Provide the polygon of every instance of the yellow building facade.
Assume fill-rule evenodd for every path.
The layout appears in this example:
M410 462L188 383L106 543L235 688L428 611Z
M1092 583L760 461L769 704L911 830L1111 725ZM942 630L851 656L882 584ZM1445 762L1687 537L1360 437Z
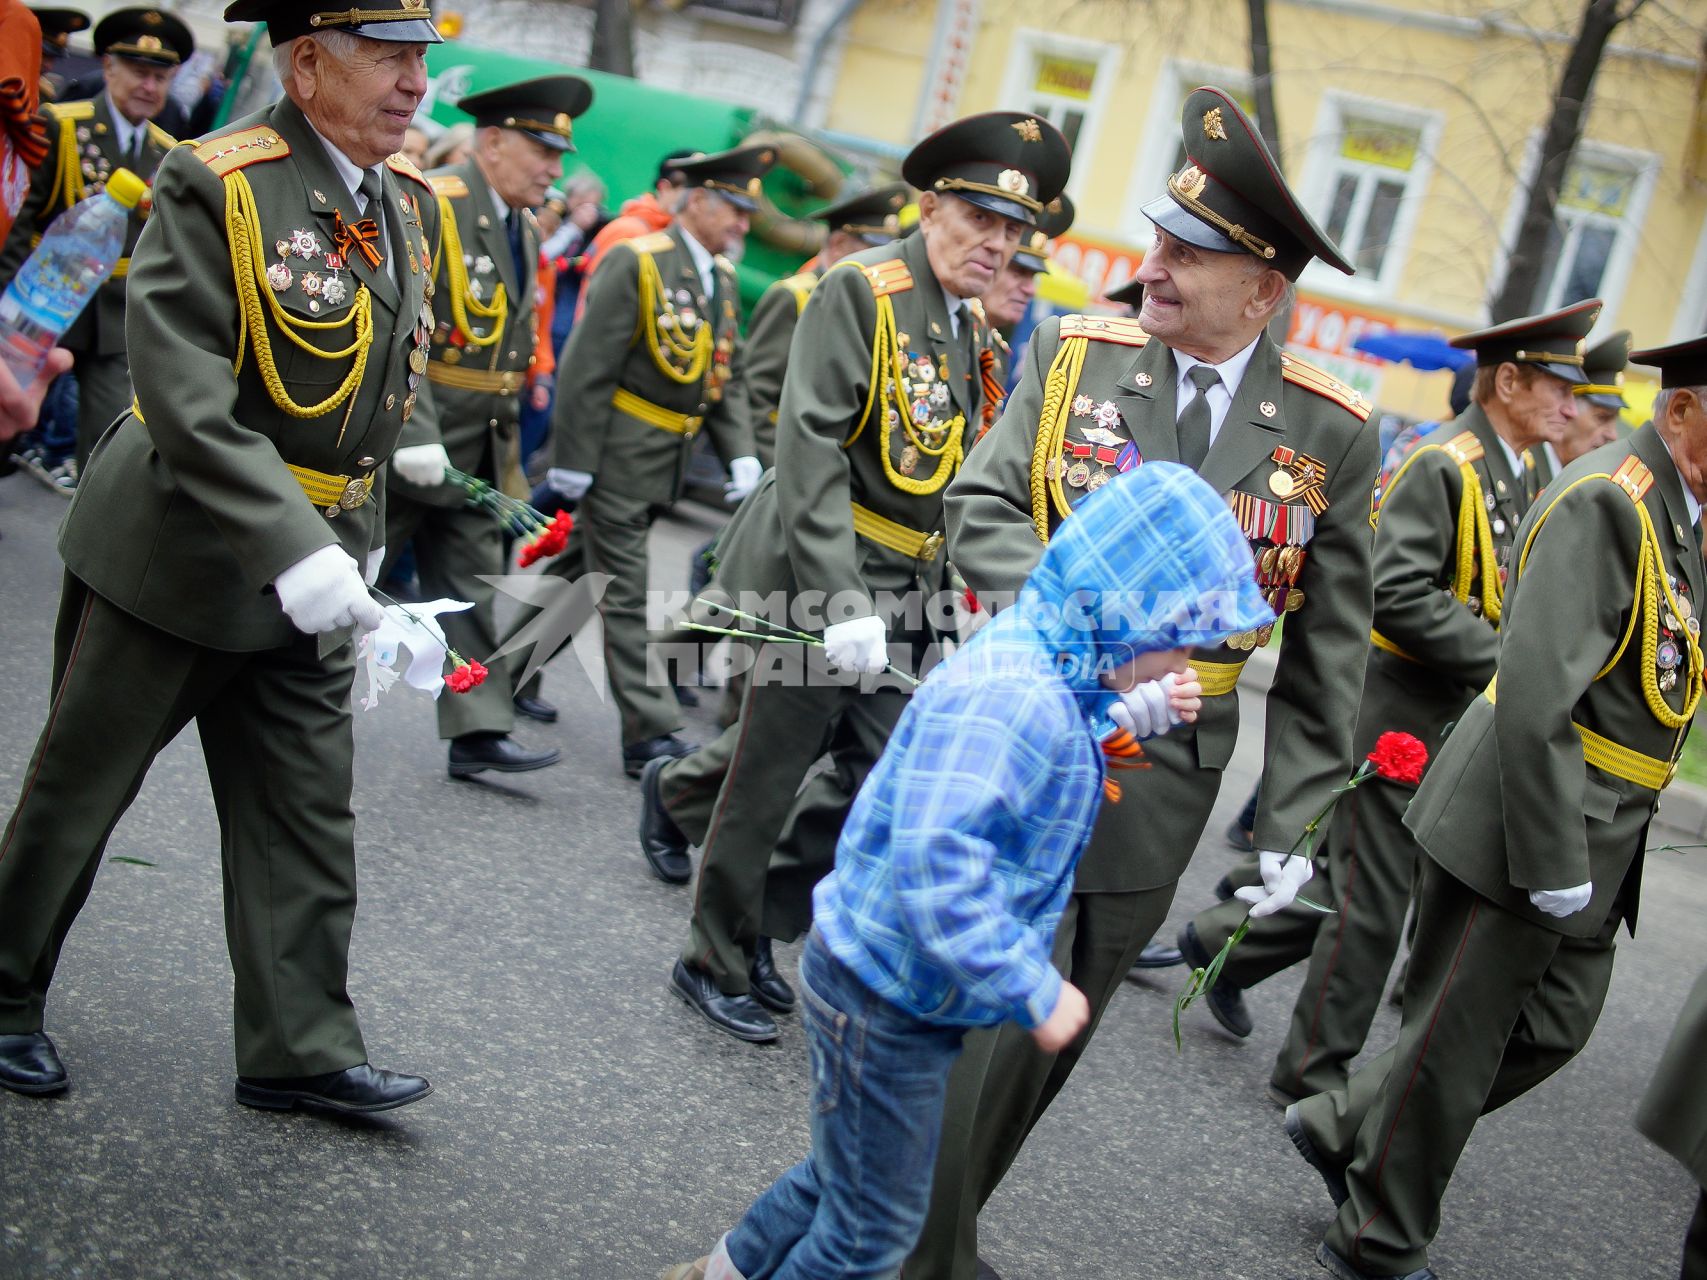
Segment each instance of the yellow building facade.
M1352 348L1359 335L1388 328L1461 333L1487 323L1487 302L1498 285L1583 0L1525 0L1498 8L1456 0L1268 0L1281 164L1305 205L1359 268L1355 278L1312 264L1302 278L1289 346L1357 386L1385 410L1416 419L1444 414L1449 375L1372 361ZM1047 114L1075 143L1073 194L1079 219L1057 256L1097 292L1129 280L1152 236L1140 209L1180 163L1179 104L1196 84L1215 83L1249 100L1247 9L1239 0L938 0L866 0L852 16L823 126L837 133L902 146L957 115L1002 107ZM1707 332L1707 108L1702 97L1707 0L1676 0L1668 6L1647 5L1617 30L1600 68L1532 311L1598 295L1608 303L1595 336L1628 327L1641 347Z

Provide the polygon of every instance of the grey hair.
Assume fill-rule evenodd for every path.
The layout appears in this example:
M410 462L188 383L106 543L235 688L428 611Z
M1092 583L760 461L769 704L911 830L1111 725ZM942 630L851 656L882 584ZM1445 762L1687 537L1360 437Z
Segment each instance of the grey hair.
M561 187L561 192L566 201L583 195L590 196L601 201L607 196L606 185L599 179L589 173L581 173L567 180Z
M1671 402L1680 391L1690 391L1703 406L1707 406L1707 386L1691 386L1689 387L1675 387L1662 390L1656 395L1651 408L1651 420L1657 423L1665 417L1670 407Z
M360 46L360 37L348 31L329 29L293 38L275 46L272 51L272 62L274 71L281 84L289 88L295 78L291 68L291 51L299 40L309 39L318 41L327 52L337 59L344 60L353 56Z

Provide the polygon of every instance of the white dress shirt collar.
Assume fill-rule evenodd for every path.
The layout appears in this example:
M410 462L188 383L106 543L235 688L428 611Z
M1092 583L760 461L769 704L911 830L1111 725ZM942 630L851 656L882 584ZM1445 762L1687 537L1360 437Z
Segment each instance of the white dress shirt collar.
M356 204L358 215L367 215L366 198L360 191L361 182L366 172L379 173L379 166L373 166L371 170L364 170L358 166L333 144L310 122L310 127L323 146L335 170Z
M1260 332L1247 346L1217 365L1213 365L1221 379L1206 393L1211 414L1210 439L1212 444L1218 434L1258 343L1263 339ZM1197 389L1188 379L1189 372L1198 365L1207 363L1176 349L1171 349L1176 367L1176 414L1181 413L1197 394Z
M711 252L698 242L686 228L678 223L685 244L702 283L705 298L709 302L715 292L715 268L714 257Z

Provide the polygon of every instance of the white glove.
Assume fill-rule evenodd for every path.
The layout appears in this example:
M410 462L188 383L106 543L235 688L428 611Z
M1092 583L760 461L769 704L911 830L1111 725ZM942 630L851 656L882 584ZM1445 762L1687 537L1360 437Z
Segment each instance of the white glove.
M1563 918L1579 912L1588 906L1593 894L1593 883L1589 882L1575 887L1556 890L1531 890L1528 894L1530 902L1536 909L1556 918Z
M737 505L745 499L759 483L763 469L756 457L744 456L733 459L729 464L730 479L724 486L726 501L731 505Z
M1252 905L1249 914L1253 919L1272 914L1290 905L1302 887L1313 876L1313 864L1309 858L1264 849L1259 856L1259 865L1263 883L1261 887L1248 886L1237 889L1234 896Z
M398 475L412 485L431 487L443 484L450 460L442 444L435 443L398 448L392 455L392 464Z
M1175 674L1169 673L1155 680L1142 682L1130 689L1119 691L1119 700L1110 707L1109 716L1114 723L1140 740L1156 737L1182 722L1182 718L1172 705L1171 698L1175 682Z
M370 587L376 585L379 573L384 562L386 547L383 545L369 552L366 558L365 569L363 576L364 583Z
M320 634L354 624L362 632L376 630L384 620L383 608L370 596L357 570L356 562L337 545L322 547L282 571L272 582L284 612L296 628L307 634Z
M880 617L873 615L827 626L824 633L824 649L828 661L838 667L866 674L881 673L887 666L887 627Z
M584 496L593 483L594 477L589 473L568 469L552 468L547 471L547 485L561 498L566 501L577 501Z

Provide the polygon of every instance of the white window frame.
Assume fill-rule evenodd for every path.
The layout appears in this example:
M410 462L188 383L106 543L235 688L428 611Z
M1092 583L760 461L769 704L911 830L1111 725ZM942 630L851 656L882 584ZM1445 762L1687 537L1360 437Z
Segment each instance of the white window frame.
M1668 344L1688 340L1707 333L1707 219L1704 219L1689 273L1686 278L1679 305L1667 339Z
M1381 171L1404 179L1405 191L1394 221L1388 250L1378 276L1349 276L1313 258L1300 277L1301 285L1352 299L1380 300L1393 295L1407 265L1416 227L1433 174L1435 154L1444 124L1444 114L1337 90L1327 90L1322 95L1296 190L1302 203L1320 227L1326 227L1337 178L1347 164L1340 152L1347 117L1357 117L1418 131L1417 152L1409 172L1394 169Z
M1120 45L1028 28L1014 29L1000 100L1008 110L1029 110L1034 92L1036 64L1039 57L1056 57L1095 62L1096 66L1090 98L1082 104L1084 119L1073 153L1072 173L1066 191L1077 201L1092 163L1122 55Z
M1251 80L1248 72L1212 64L1169 58L1165 60L1155 81L1145 125L1130 171L1131 175L1122 208L1119 229L1123 237L1145 250L1154 243L1154 225L1142 213L1143 206L1166 192L1166 185L1180 141L1180 108L1189 91L1201 85L1218 85L1236 97L1251 93Z
M1573 159L1612 164L1633 170L1636 180L1602 278L1599 296L1604 302L1599 329L1618 313L1630 278L1652 194L1660 171L1661 157L1655 153L1586 139L1578 143ZM1528 185L1538 168L1541 136L1536 130L1527 139L1520 183L1514 188L1506 215L1492 280L1503 281L1509 264L1509 246L1514 242L1521 224ZM1567 305L1576 299L1565 299L1560 305Z

